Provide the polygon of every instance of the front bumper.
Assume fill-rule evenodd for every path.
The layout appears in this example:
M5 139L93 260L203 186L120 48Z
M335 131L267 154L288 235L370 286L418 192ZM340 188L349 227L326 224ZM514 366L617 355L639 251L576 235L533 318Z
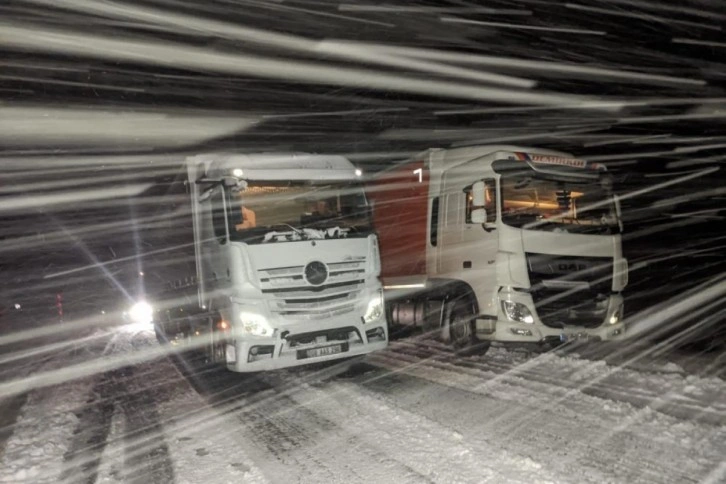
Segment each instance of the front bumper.
M356 312L346 317L331 318L323 323L319 321L309 321L304 324L289 325L285 329L277 330L273 336L268 338L257 337L231 340L226 343L227 369L237 372L257 372L292 367L362 355L386 348L388 344L388 334L387 325L384 319L364 324L359 320L355 322Z
M622 317L623 297L619 294L610 295L608 305L602 324L596 327L588 327L569 324L560 328L551 327L543 324L536 311L531 296L524 292L512 291L501 293L497 303L499 310L496 319L477 319L476 324L476 334L478 339L485 340L507 342L520 342L533 343L556 340L563 341L581 340L602 341L611 341L625 339L626 330ZM530 311L534 320L531 324L509 320L501 308L501 299L524 304ZM617 314L621 315L615 324L610 323L612 317Z

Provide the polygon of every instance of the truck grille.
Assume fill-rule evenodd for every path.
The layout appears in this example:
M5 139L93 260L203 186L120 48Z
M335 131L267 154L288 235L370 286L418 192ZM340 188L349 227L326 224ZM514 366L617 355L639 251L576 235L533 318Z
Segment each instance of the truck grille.
M540 289L531 293L537 314L542 322L546 326L554 328L561 328L567 326L578 326L593 328L600 326L604 321L606 316L608 300L606 296L588 291L580 291L576 290L568 291Z
M613 265L613 258L558 256L528 253L527 260L531 287L530 291L538 316L544 325L558 329L567 326L598 327L604 322L607 312L608 298L612 291Z
M284 337L288 343L290 348L295 348L308 345L314 346L325 343L331 342L362 343L361 333L354 327L344 327L329 330L325 330L307 333L299 333Z
M324 319L353 311L365 285L365 260L326 263L328 274L324 283L320 285L313 285L306 280L304 272L305 266L262 269L258 271L263 293L273 296L269 302L271 311L292 319Z

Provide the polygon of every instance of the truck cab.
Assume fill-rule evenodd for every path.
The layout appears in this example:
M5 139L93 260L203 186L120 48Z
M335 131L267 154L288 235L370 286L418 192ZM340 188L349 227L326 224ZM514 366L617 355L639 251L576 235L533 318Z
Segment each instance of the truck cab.
M384 314L377 238L370 223L370 214L360 179L362 174L344 157L301 154L209 154L187 159L188 182L190 187L196 268L197 308L185 335L201 341L214 360L237 372L262 371L364 354L387 346L388 336ZM178 327L170 319L168 327Z
M443 337L461 347L478 341L526 342L565 341L575 339L609 340L624 337L622 291L627 283L627 261L622 257L619 205L611 191L612 183L604 167L556 151L508 146L477 146L442 150L429 150L381 177L368 192L377 205L375 219L380 238L391 323L441 329ZM416 227L418 234L407 259L402 259L400 227L395 231L382 213L392 199L406 191L411 211L405 218ZM386 265L395 268L393 273L386 271Z

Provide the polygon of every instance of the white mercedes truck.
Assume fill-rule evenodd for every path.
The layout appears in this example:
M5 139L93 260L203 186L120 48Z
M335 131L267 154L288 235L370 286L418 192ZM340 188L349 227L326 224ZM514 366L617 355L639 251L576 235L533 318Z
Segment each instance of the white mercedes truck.
M328 155L266 154L203 154L187 159L187 184L191 206L195 274L177 274L165 294L154 299L154 324L160 340L185 348L201 349L214 361L235 372L264 371L365 354L388 346L388 336L381 283L378 242L370 221L370 212L361 181L361 172L344 157Z
M611 191L612 183L604 167L560 152L512 146L474 146L449 149L432 149L377 175L366 189L374 208L374 226L379 236L387 314L391 326L415 326L438 333L459 348L477 343L485 348L492 342L554 343L576 339L611 340L625 337L622 292L627 283L628 265L622 254L619 203Z

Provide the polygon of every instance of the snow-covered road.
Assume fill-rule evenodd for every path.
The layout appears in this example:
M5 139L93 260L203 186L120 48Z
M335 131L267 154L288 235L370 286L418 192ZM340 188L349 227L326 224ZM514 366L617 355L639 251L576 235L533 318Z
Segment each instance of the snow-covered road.
M726 388L722 364L695 375L696 362L686 365L642 351L635 357L596 359L582 351L535 354L494 347L486 355L458 356L436 341L421 336L399 341L386 350L356 363L342 375L336 367L299 369L254 376L238 375L163 356L151 333L130 332L119 329L94 332L71 350L63 344L12 374L3 372L2 392L3 434L0 482L136 482L140 483L315 482L726 482ZM40 375L78 375L50 386ZM706 355L702 361L718 362L719 355ZM89 375L87 369L95 365L103 370Z

